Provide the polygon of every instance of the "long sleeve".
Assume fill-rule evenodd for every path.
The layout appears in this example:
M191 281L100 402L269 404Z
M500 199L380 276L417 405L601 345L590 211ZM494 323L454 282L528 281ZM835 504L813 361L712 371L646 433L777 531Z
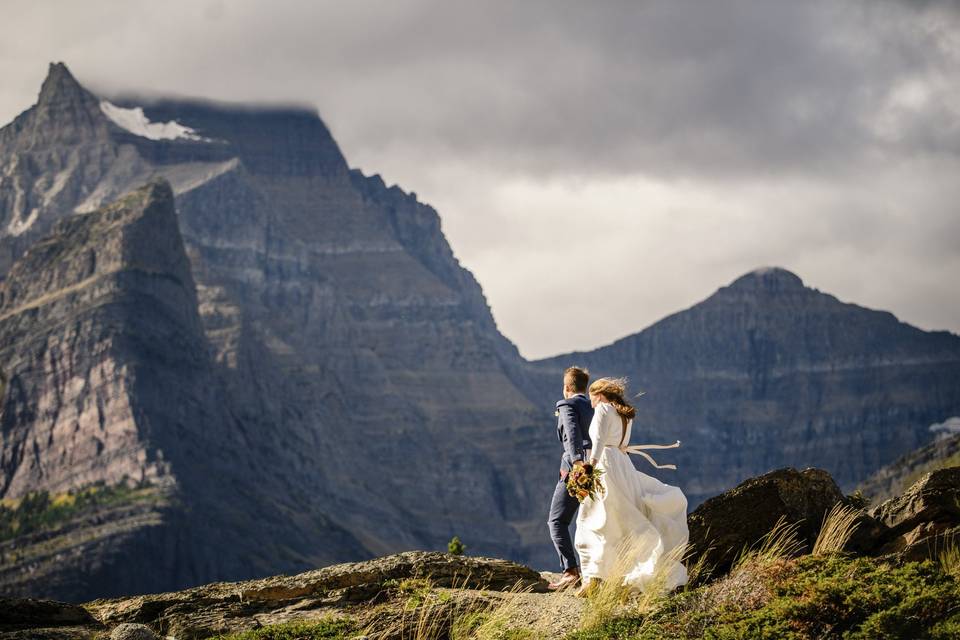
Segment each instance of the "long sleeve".
M589 429L589 435L593 444L592 457L598 458L606 442L607 435L605 432L605 418L611 407L606 403L598 403L593 416Z
M579 432L576 413L573 407L567 404L559 404L558 409L563 430L565 435L564 446L565 452L571 462L584 460L583 439Z

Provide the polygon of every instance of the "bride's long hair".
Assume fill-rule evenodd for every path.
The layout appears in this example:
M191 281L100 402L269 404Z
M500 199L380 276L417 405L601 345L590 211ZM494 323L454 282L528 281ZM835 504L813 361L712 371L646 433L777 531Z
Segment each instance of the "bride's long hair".
M626 378L601 378L594 381L589 388L589 393L602 396L614 406L620 416L628 420L633 419L636 414L635 408L625 399L626 393Z

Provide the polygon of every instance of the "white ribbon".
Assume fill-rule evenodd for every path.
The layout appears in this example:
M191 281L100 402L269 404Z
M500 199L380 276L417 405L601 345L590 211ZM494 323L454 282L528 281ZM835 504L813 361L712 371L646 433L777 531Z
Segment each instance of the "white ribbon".
M672 464L668 464L660 465L648 454L643 450L650 449L665 449L676 448L680 446L680 442L678 439L675 443L668 445L657 445L653 444L643 445L628 445L619 447L620 451L626 454L636 454L642 456L656 468L661 469L671 469L676 470L676 465Z

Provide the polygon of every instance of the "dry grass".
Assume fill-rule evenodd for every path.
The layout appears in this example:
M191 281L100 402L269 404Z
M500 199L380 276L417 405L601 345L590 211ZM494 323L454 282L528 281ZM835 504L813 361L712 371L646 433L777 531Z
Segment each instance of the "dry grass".
M712 574L715 568L707 563L709 557L711 552L716 547L712 544L702 553L692 565L687 565L688 579L683 591L688 591L708 580ZM689 560L689 552L684 559L685 565ZM688 551L692 551L693 547L688 544Z
M441 589L436 588L427 580L420 579L397 584L397 595L406 599L400 610L387 606L363 628L362 635L370 640L494 640L549 637L550 633L547 627L549 612L562 609L564 605L560 600L572 598L564 594L543 595L544 602L536 613L531 615L529 602L531 587L519 582L506 592L494 592L479 590L468 586L469 580Z
M960 580L960 547L955 539L950 539L943 548L937 555L937 563L943 572L950 575L956 579Z
M785 517L781 516L777 521L772 529L755 544L742 550L732 564L734 570L747 563L756 563L763 564L797 556L803 551L804 546L798 536L799 523L788 524Z
M839 552L843 550L860 524L857 520L861 514L860 510L845 505L838 502L825 516L817 538L814 545L812 553L816 555Z
M518 585L502 596L502 600L484 606L459 617L455 622L451 636L452 640L499 640L505 636L511 624L518 616L521 606L518 594L529 591L526 589L520 589Z
M686 554L687 548L682 547L671 550L661 555L656 564L652 575L642 590L638 592L634 587L624 584L624 578L637 564L639 557L638 549L635 541L629 540L618 549L614 563L609 576L590 589L586 606L581 619L581 628L586 629L597 627L621 615L644 615L655 609L668 594L666 582L673 567Z

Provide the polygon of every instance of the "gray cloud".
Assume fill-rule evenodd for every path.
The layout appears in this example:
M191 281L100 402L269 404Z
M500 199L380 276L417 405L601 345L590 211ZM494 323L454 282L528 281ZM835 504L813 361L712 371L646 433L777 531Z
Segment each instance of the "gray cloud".
M741 272L764 263L788 265L810 283L847 299L892 311L923 328L960 329L960 310L951 286L960 276L957 171L960 165L960 13L953 2L695 2L684 0L652 2L504 1L210 2L7 2L0 63L6 89L0 99L0 120L8 120L33 101L49 59L64 59L83 82L102 92L172 93L231 100L292 101L316 104L353 165L385 175L438 207L454 249L485 287L501 327L530 355L594 346L645 326L663 315L694 302ZM643 283L615 309L616 320L588 310L580 328L544 328L553 301L569 285L590 287L589 273L607 263L628 283ZM560 228L596 235L611 226L630 243L582 242L584 270L570 274L567 253L554 239ZM525 281L502 267L522 263L539 278Z

